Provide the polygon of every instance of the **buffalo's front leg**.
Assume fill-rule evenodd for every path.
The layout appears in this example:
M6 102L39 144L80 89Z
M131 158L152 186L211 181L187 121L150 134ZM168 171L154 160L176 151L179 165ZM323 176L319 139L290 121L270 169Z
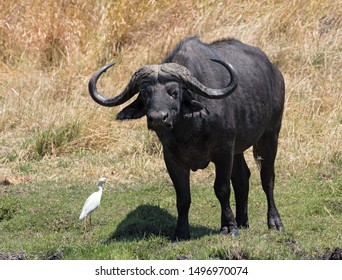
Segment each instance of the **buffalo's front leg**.
M237 228L237 224L234 215L230 206L230 179L233 159L233 155L221 155L220 158L214 161L216 170L216 176L214 186L215 193L220 203L221 207L221 233L226 234L230 234L233 236L238 236L239 232Z
M175 233L176 239L181 240L185 240L190 239L190 234L188 216L190 206L191 202L190 185L190 169L184 169L180 168L170 159L164 154L164 158L168 172L174 185L176 191L177 205L178 217L176 229Z

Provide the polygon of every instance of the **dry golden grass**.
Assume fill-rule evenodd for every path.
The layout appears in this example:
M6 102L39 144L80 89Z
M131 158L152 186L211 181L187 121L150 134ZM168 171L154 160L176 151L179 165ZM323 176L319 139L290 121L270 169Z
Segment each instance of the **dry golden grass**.
M71 169L80 176L92 173L112 172L123 181L133 170L145 177L150 169L162 168L160 146L152 133L146 132L144 120L132 121L124 123L113 121L117 109L106 109L95 104L88 96L87 85L90 75L100 66L115 59L118 63L116 69L112 70L101 80L102 90L109 94L115 95L124 87L133 71L147 63L157 63L182 39L195 33L206 42L226 37L234 37L263 49L280 68L286 79L286 107L280 143L278 163L288 175L312 167L332 166L341 173L342 157L341 140L342 110L341 106L342 76L341 38L342 16L341 7L338 0L286 1L236 1L187 0L180 3L165 0L157 1L120 0L116 1L91 1L35 0L17 1L3 0L0 5L0 173L6 176L20 172L17 166L37 157L37 142L44 134L52 135L45 145L50 145L47 153L39 155L53 163L53 157L57 155L69 156L75 152L96 151L108 156L106 163L92 162L73 162ZM80 127L77 134L61 144L53 139L60 131L67 131L71 127ZM114 165L113 170L107 170L110 164ZM65 172L55 176L69 176ZM114 164L109 160L120 159ZM124 163L128 158L132 161Z

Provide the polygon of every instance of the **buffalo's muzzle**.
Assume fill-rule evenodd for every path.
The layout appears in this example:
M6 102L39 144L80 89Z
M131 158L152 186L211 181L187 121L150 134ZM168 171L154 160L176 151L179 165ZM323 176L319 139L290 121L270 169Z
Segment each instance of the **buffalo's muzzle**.
M171 128L172 126L171 119L168 112L164 111L152 111L147 114L148 128L153 130L158 129L167 128Z

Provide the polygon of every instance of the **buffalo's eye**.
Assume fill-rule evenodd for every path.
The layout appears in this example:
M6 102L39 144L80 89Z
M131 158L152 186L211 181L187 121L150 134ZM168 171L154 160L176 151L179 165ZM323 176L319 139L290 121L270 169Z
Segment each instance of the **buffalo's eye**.
M147 100L149 98L150 94L149 90L147 89L141 89L140 92L141 95L144 100Z
M174 90L170 92L169 91L169 95L174 99L177 99L179 93L178 90Z

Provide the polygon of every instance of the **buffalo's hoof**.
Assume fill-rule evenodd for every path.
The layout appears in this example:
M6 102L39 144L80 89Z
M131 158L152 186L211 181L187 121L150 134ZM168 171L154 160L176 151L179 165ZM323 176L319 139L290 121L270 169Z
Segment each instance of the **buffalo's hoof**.
M278 230L280 232L285 232L285 227L281 224L278 223L278 224L269 225L269 229L274 230Z
M231 230L229 234L231 234L229 235L236 237L234 236L239 236L240 234L238 230L239 229L234 229L232 230Z
M220 232L221 234L226 235L230 235L236 237L234 236L239 236L240 234L237 228L233 228L229 229L228 227L223 227Z
M241 229L248 229L249 228L249 224L247 223L243 223L245 224L238 224L238 228Z
M175 241L183 241L190 240L190 233L186 232L188 233L182 233L176 232L174 238Z
M280 232L285 232L285 227L284 226L280 226L276 229Z

